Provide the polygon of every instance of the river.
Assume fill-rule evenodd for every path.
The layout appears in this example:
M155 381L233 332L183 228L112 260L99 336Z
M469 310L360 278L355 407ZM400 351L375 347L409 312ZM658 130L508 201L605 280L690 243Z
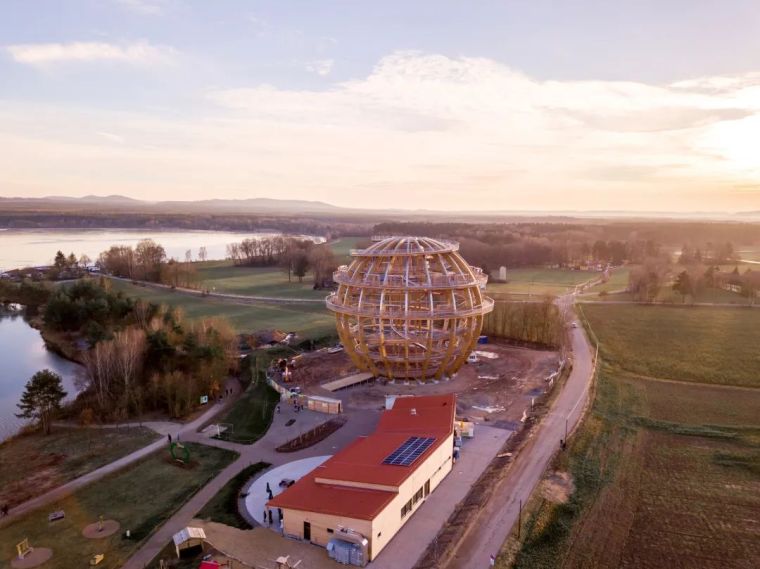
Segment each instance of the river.
M212 231L103 229L82 230L78 229L0 229L0 272L21 267L51 265L56 252L60 250L67 255L72 252L78 257L85 253L94 263L99 254L113 245L136 245L141 239L150 238L159 243L164 247L168 256L184 260L186 251L191 250L193 260L197 260L200 247L206 246L208 260L216 260L225 258L227 245L248 238L277 236L277 232L265 233ZM321 242L324 238L308 236L299 236Z
M22 307L11 305L14 309L8 311L0 305L0 370L0 441L14 434L26 421L14 416L19 411L16 406L27 382L35 372L47 368L59 374L63 379L64 388L69 394L69 399L74 397L76 393L74 379L82 369L78 364L71 362L46 349L45 344L38 330L30 326L24 318Z

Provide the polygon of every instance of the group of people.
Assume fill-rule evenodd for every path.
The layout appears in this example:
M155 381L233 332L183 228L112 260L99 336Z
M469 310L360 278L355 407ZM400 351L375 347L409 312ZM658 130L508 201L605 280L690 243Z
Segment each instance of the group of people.
M273 523L273 514L271 509L265 507L263 514L263 524L271 526ZM281 533L284 531L283 517L282 508L277 508L278 517L279 523L279 529ZM273 493L270 486L269 481L266 484L266 491L268 495L268 499L271 500L273 499Z

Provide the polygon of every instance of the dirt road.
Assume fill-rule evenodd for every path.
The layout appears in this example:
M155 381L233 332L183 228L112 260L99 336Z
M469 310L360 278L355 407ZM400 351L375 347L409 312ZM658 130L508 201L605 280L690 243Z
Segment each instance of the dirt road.
M577 328L570 329L573 357L573 369L564 387L556 399L552 408L542 421L534 437L520 453L513 464L509 473L474 523L471 532L466 536L448 565L449 569L488 569L490 555L496 555L517 521L520 501L525 504L542 477L566 430L572 431L581 418L588 399L594 364L594 353L581 324L572 316ZM559 302L566 307L572 302L571 297L563 297Z

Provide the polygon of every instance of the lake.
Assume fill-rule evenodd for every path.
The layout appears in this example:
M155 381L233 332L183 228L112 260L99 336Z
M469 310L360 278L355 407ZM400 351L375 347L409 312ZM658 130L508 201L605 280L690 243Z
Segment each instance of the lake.
M18 410L16 406L27 382L36 371L47 368L62 376L65 389L72 399L76 393L74 379L82 368L77 364L69 361L46 349L44 342L39 332L27 323L22 314L22 309L7 311L0 306L0 370L0 441L14 434L26 421L14 416Z
M142 239L150 238L159 243L164 247L168 256L184 260L186 250L191 250L193 260L197 260L199 247L205 246L207 250L208 260L225 259L227 245L247 238L276 236L280 233L167 230L95 229L91 230L69 229L0 229L0 272L11 269L52 264L56 252L60 250L67 255L72 252L78 257L85 253L94 262L100 254L112 245L127 245L134 246ZM322 242L324 238L308 236L298 236Z

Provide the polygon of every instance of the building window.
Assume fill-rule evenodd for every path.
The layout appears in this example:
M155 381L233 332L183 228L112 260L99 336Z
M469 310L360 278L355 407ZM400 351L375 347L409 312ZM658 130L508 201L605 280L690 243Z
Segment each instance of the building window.
M401 512L401 517L402 519L411 512L413 506L413 502L411 499L402 507Z

